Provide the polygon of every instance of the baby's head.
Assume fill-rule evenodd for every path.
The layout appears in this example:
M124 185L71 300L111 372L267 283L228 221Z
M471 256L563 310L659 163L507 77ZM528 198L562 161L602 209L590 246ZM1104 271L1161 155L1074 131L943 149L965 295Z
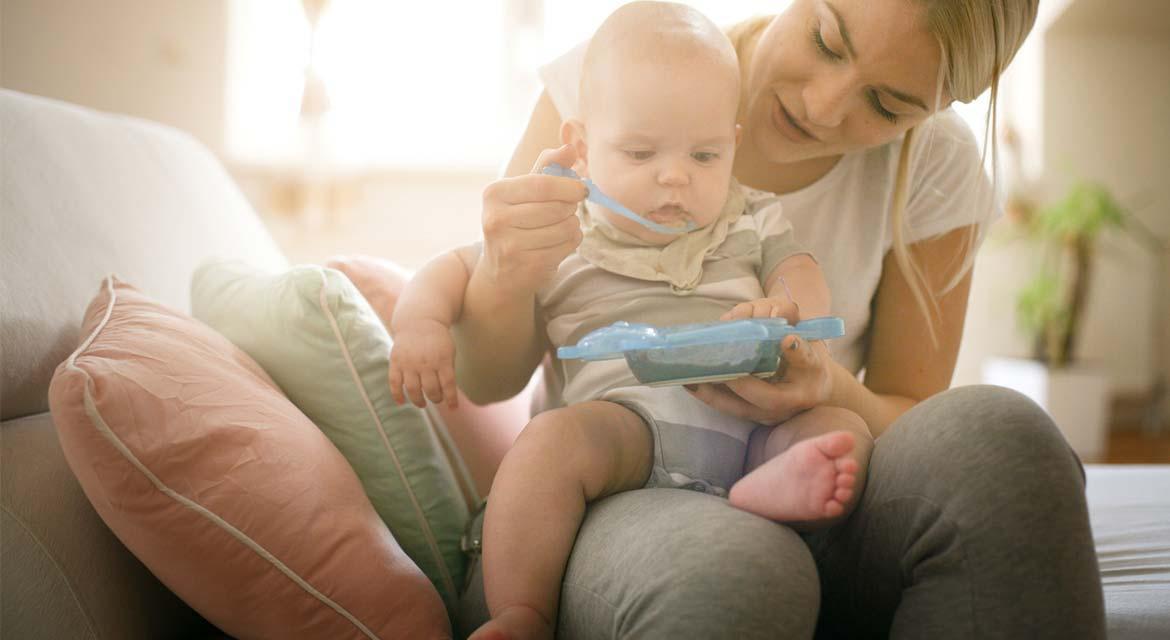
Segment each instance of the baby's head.
M736 54L729 40L714 23L689 6L659 2L637 2L620 7L601 25L589 44L583 68L578 119L566 121L562 128L563 141L574 145L583 162L577 166L608 195L643 216L662 224L682 226L689 221L702 228L718 219L728 193L739 130L736 120L740 81ZM664 244L677 236L655 233L608 211L605 215L611 224L648 242Z

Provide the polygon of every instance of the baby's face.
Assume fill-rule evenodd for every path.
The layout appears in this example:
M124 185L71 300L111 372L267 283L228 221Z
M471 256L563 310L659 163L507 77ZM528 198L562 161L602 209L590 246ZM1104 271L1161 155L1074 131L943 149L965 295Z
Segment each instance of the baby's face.
M738 130L735 123L737 102L736 78L728 73L726 67L700 61L685 67L646 63L629 63L620 65L584 117L587 149L584 171L603 192L642 216L660 224L682 227L689 221L700 228L717 221L728 194ZM611 212L603 212L611 224L652 244L666 244L678 236L657 233Z

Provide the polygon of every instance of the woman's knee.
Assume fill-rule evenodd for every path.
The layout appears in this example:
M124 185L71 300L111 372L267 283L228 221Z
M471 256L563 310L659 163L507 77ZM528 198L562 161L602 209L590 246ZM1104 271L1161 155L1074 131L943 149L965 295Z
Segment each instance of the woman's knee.
M988 385L957 387L927 399L900 417L877 442L877 450L882 456L906 459L907 464L926 464L933 460L944 461L934 467L938 473L996 475L1008 483L1024 481L1037 465L1083 478L1079 461L1048 414L1028 397L1010 389Z
M578 539L565 581L564 599L576 603L577 612L592 610L600 593L610 605L615 637L705 637L716 638L811 637L819 604L819 584L815 563L805 543L792 530L730 507L725 500L680 490L662 489L630 492L608 498L592 508Z

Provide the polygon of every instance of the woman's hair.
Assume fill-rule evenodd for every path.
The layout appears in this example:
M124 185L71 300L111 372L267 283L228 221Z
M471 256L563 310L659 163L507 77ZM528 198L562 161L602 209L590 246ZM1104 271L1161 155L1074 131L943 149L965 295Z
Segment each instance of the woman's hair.
M944 93L961 102L971 102L990 88L990 95L984 142L984 158L989 142L992 150L993 192L996 181L994 173L998 155L995 133L999 78L1020 47L1033 26L1037 11L1038 0L911 0L923 8L925 26L941 47L941 60L935 106ZM973 253L977 239L978 225L973 225L967 235L967 258L941 291L933 291L921 267L911 256L904 238L905 211L908 194L907 184L912 143L918 132L912 127L904 136L895 181L892 202L893 249L896 261L929 325L932 341L938 344L932 319L937 312L937 297L957 284L973 264ZM771 20L770 15L738 23L729 29L728 34L740 56L741 65L746 63L747 44L754 41Z

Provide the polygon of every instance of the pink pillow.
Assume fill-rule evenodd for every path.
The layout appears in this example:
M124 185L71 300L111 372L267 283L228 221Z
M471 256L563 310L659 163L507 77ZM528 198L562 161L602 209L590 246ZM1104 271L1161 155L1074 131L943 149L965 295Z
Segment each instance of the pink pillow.
M324 435L291 403L249 357L207 326L154 302L130 286L109 276L85 314L82 345L56 369L49 392L50 405L67 461L101 517L126 546L175 593L228 634L243 638L450 638L446 613L433 586L401 549L369 504L353 471Z

